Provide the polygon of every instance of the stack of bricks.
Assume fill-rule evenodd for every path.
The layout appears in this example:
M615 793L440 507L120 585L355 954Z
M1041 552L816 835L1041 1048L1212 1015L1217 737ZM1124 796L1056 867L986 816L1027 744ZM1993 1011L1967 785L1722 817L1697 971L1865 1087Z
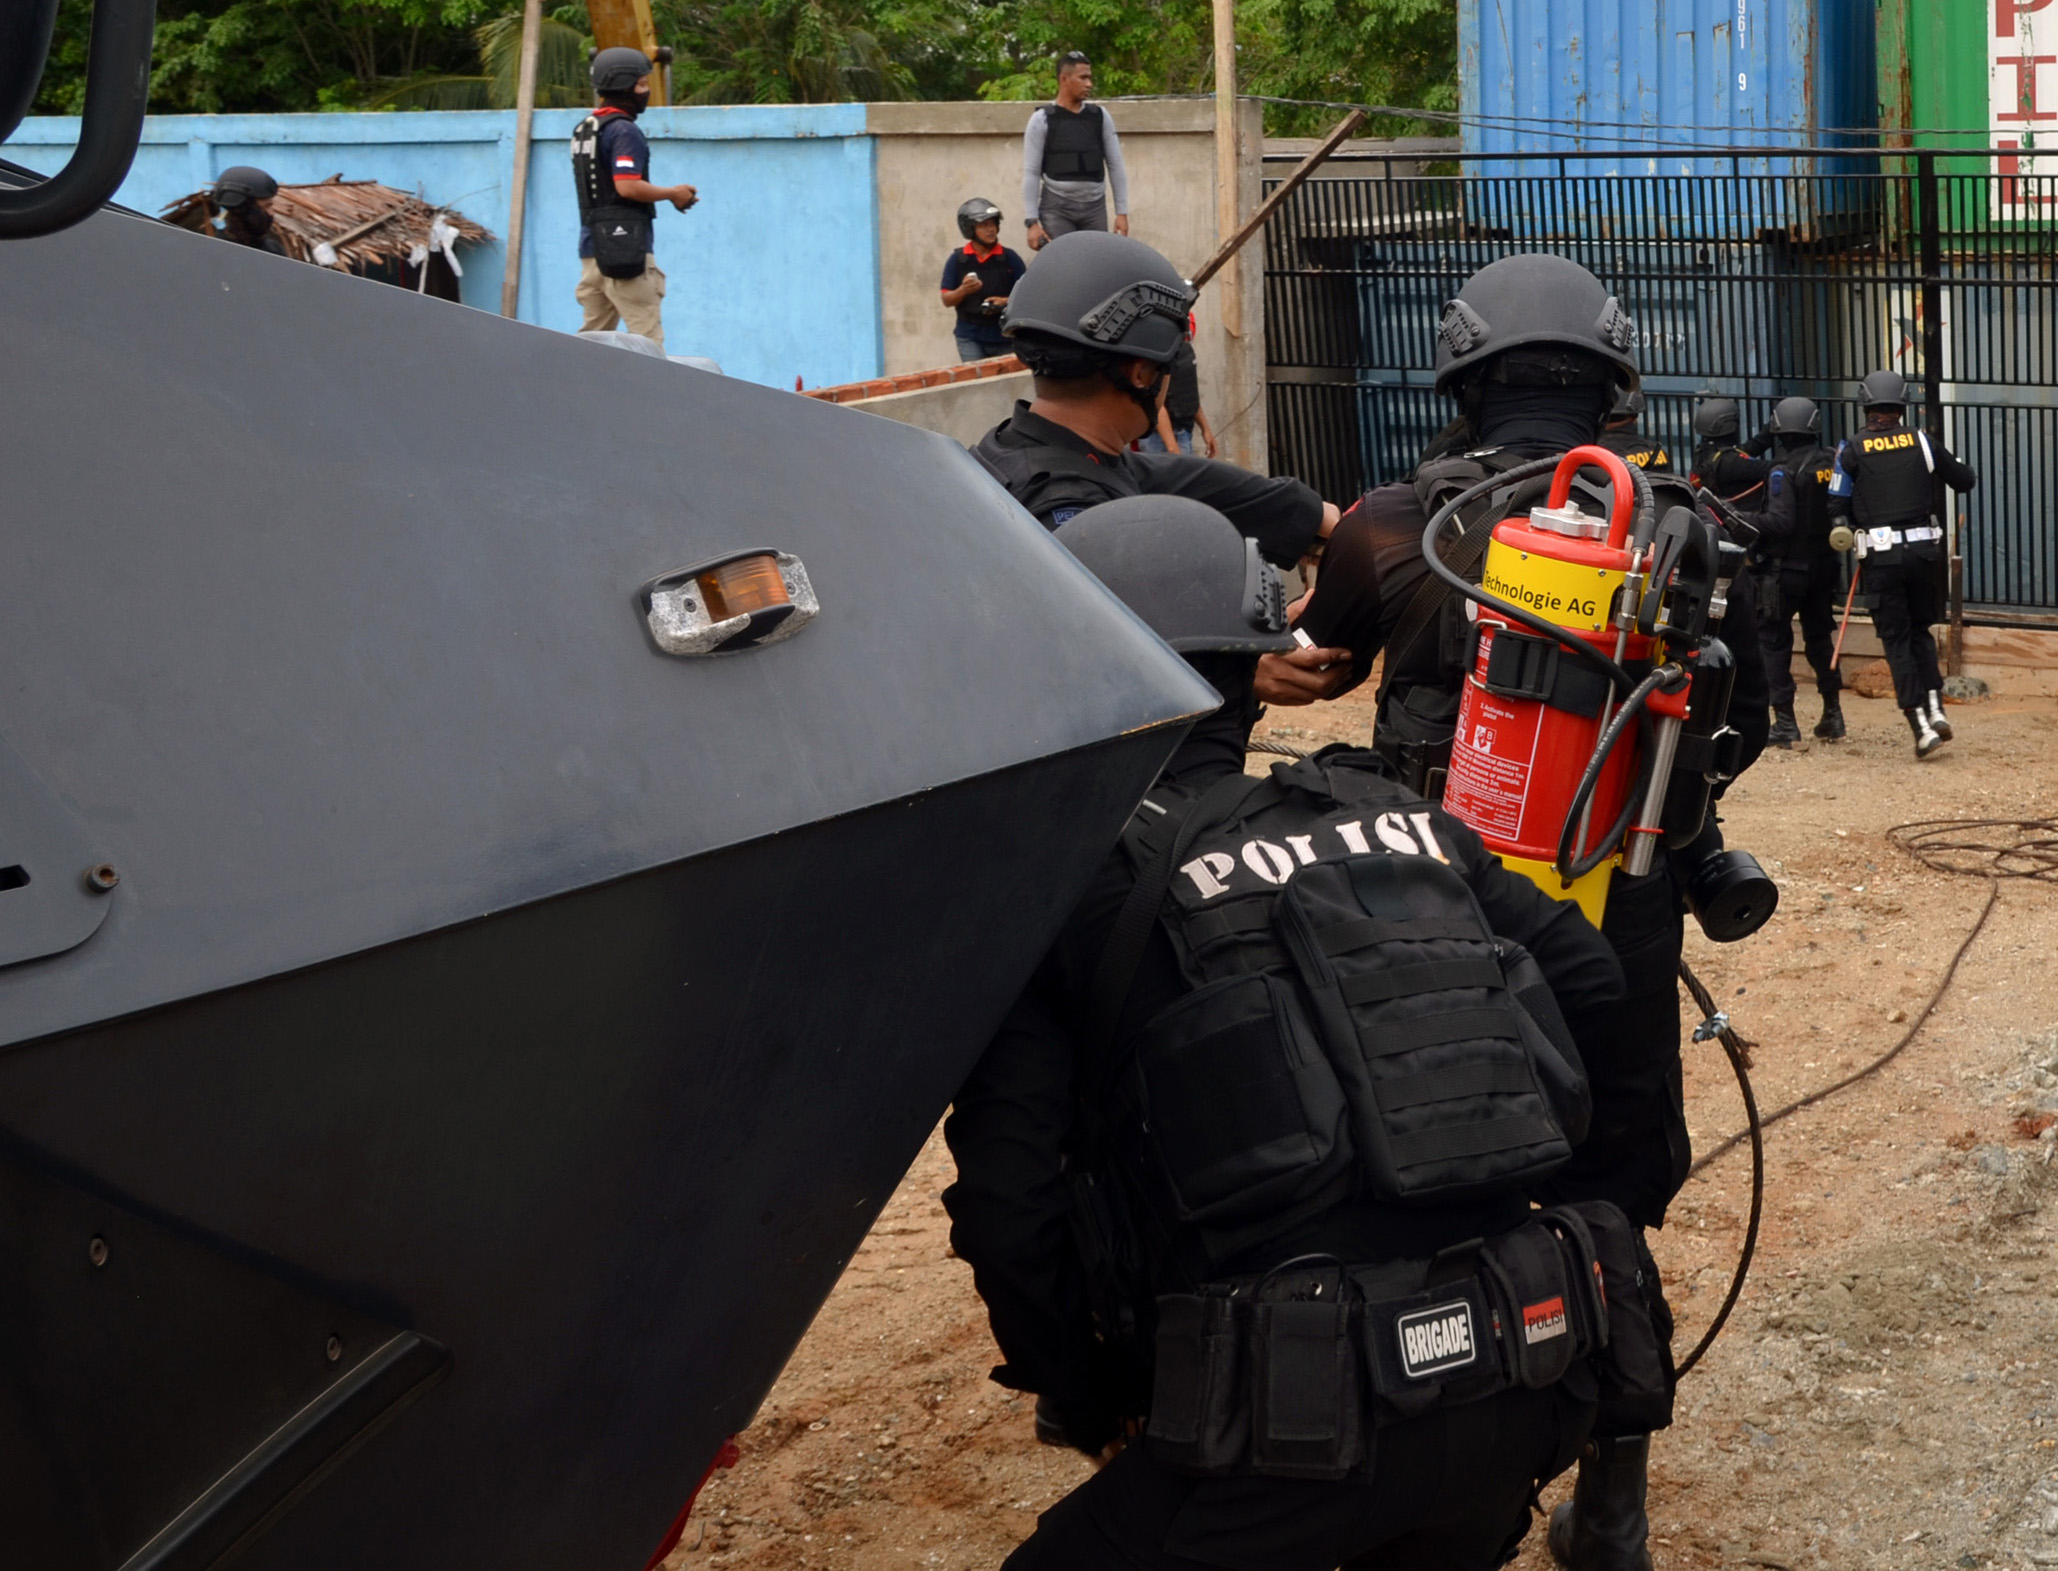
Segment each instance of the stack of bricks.
M1018 357L1009 356L817 389L796 389L808 397L834 403L851 403L901 393L1021 372L1025 369Z

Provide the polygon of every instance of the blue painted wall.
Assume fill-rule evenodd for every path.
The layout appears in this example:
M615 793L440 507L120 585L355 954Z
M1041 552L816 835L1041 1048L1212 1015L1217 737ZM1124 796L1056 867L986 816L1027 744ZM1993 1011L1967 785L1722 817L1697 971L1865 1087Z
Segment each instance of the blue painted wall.
M652 178L660 184L692 183L700 204L686 214L660 207L655 250L668 281L664 318L669 353L711 355L732 375L790 388L798 374L813 388L877 376L883 365L874 155L862 105L653 108L640 121L652 144ZM137 158L116 200L153 215L237 163L259 164L284 183L317 182L337 173L421 192L430 201L455 207L505 240L514 142L512 111L455 113L157 116L147 120ZM576 331L577 215L566 144L581 111L553 110L535 115L519 313L523 320L564 331ZM61 166L77 140L77 119L41 117L26 120L4 148L8 158L46 174ZM498 244L460 249L463 299L481 310L499 309L505 250Z
M1720 175L1730 172L1729 160L1609 156L1624 144L1655 139L1712 146L1781 145L1827 141L1823 130L1877 125L1874 0L1459 0L1459 68L1465 147L1476 152L1595 152L1571 168L1576 173ZM1744 160L1743 173L1784 172L1792 160Z

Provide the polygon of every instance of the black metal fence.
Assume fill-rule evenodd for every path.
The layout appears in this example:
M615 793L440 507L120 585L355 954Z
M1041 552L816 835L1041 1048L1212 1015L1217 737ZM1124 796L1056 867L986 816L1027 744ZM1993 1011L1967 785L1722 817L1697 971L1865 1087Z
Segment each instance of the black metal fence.
M1967 604L1976 613L2058 612L2058 176L2027 175L1974 160L1907 155L1904 169L1795 175L1536 175L1535 165L1467 159L1463 175L1420 175L1409 162L1373 157L1304 184L1266 227L1266 320L1272 465L1339 499L1404 475L1453 409L1433 392L1434 332L1443 304L1472 271L1512 252L1547 249L1577 259L1607 282L1636 320L1648 408L1644 427L1687 466L1694 394L1708 388L1743 400L1748 431L1779 398L1799 393L1820 401L1832 440L1858 425L1857 381L1884 365L1908 376L1920 420L1982 475L1977 491L1955 498Z

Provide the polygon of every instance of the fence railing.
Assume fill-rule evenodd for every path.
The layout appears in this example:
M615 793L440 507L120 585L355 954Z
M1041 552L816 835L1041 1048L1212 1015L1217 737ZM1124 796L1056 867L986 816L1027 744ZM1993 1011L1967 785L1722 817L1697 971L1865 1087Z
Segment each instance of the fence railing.
M1687 465L1695 394L1715 390L1744 402L1747 429L1790 393L1816 398L1832 440L1859 424L1857 382L1883 366L1908 376L1918 420L1982 474L1979 490L1956 499L1967 601L1977 607L2058 612L2058 174L1925 153L1870 161L1903 166L1799 175L1597 176L1498 172L1493 160L1466 158L1462 175L1423 174L1408 160L1374 159L1304 184L1266 229L1266 325L1274 472L1297 474L1334 498L1404 476L1454 410L1432 391L1435 331L1443 305L1473 271L1504 255L1542 249L1572 257L1606 281L1635 319L1648 408L1644 428Z

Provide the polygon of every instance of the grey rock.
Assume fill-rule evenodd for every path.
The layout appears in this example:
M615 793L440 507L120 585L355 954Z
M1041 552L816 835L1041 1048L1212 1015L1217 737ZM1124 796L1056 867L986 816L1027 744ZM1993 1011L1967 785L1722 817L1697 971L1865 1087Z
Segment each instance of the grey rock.
M1985 680L1977 677L1960 675L1945 678L1942 689L1943 696L1963 700L1983 699L1991 695L1991 688Z

